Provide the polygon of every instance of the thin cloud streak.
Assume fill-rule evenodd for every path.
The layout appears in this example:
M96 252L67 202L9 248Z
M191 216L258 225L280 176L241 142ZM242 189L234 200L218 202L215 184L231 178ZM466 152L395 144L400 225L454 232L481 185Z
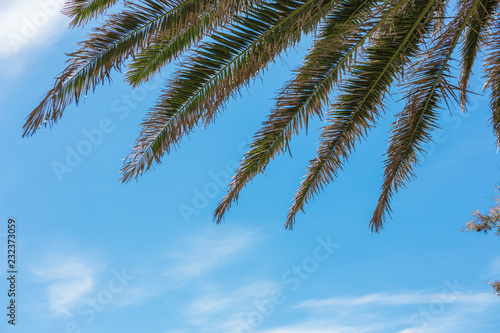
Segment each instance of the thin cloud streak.
M49 285L46 289L47 299L50 309L59 314L63 313L70 315L72 310L83 300L83 298L92 292L95 286L94 271L92 267L81 260L76 258L68 258L63 260L59 259L47 264L42 268L35 269L33 272L40 280Z
M199 236L186 239L183 242L190 245L189 248L178 251L171 251L166 255L171 259L177 263L165 271L165 275L181 280L197 277L219 266L227 264L237 259L242 252L252 246L256 242L255 234L250 232L242 232L240 233L214 237L201 237Z
M260 301L268 299L270 294L278 288L278 285L266 280L261 280L230 290L209 291L204 295L196 299L191 303L186 306L184 311L187 322L194 327L199 332L232 332L245 320L248 314L255 311L256 304Z
M146 265L139 266L137 269L133 270L138 282L128 288L121 297L121 306L136 305L162 296L167 292L183 288L202 277L206 280L208 274L233 262L239 258L260 240L254 232L236 230L225 233L218 232L212 233L202 231L200 236L182 238L177 244L171 244L165 253Z
M305 301L295 307L297 308L314 308L335 307L340 306L344 307L351 306L374 305L409 305L435 303L441 302L443 295L442 293L433 293L414 292L410 293L395 294L383 293L378 293L370 294L358 297L337 297L320 300L317 299ZM492 298L490 293L473 293L469 294L460 294L455 297L452 303L479 303L483 304L496 303L496 300Z

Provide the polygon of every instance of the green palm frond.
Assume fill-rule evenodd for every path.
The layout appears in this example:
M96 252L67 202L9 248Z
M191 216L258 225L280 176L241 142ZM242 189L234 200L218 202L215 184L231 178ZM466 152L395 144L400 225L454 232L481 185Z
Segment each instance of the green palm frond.
M166 0L157 1L145 0L145 4L129 4L122 13L112 15L103 26L95 29L81 45L80 50L69 55L68 66L56 79L54 86L46 95L38 107L33 110L24 126L24 136L34 134L39 127L52 126L61 116L66 106L73 102L78 103L81 96L110 78L111 69L120 69L125 59L146 44L152 33L162 30L168 31L168 29L175 31L185 24L186 20L193 19L192 13L197 11L193 7L196 1L192 0L175 4ZM180 12L185 10L185 14L181 19Z
M499 1L497 0L482 0L478 5L475 11L471 16L468 22L465 38L462 49L462 70L459 85L461 89L460 96L460 104L463 110L466 108L467 102L467 90L472 69L474 62L481 47L484 43L487 30L491 24L493 10L498 7Z
M61 116L66 106L73 102L78 104L80 97L109 79L112 69L120 70L124 62L128 57L145 48L150 42L152 38L160 33L165 38L173 38L209 13L211 8L215 6L217 10L213 11L211 19L222 24L230 20L235 12L224 12L219 8L228 8L236 12L240 10L241 5L236 6L242 1L230 0L224 6L220 6L218 1L214 0L201 1L197 0L176 1L162 0L144 0L140 3L132 3L127 5L122 13L111 15L105 23L88 36L87 40L81 43L81 48L76 52L69 54L68 66L56 79L54 86L46 95L38 107L33 110L24 126L24 136L34 134L38 128L52 126ZM232 8L228 3L235 4Z
M175 60L176 70L141 124L141 131L123 165L121 181L128 182L162 161L163 156L169 153L197 126L210 124L229 101L263 73L269 65L309 35L312 45L302 63L279 91L274 106L259 131L255 133L249 150L243 157L229 185L228 192L214 211L214 220L219 223L245 186L258 174L263 172L274 157L289 150L290 140L303 129L308 130L308 124L313 117L326 118L317 150L295 195L284 227L293 228L297 213L329 183L336 177L354 150L356 144L364 138L384 111L386 96L395 82L403 82L406 89L404 110L396 114L384 163L384 178L379 198L370 223L373 232L379 232L391 211L390 202L397 191L415 176L414 168L425 153L423 147L438 126L438 109L459 91L462 109L468 104L468 85L474 64L482 50L487 51L484 66L487 87L491 92L491 122L500 145L500 0L460 0L451 11L452 2L447 0L90 0L68 0L63 11L72 19L70 27L82 26L99 17L103 19L78 46L78 50L69 54L65 69L56 77L54 85L26 119L23 136L33 135L39 128L54 126L70 103L77 104L88 93L109 80L114 71L126 70L125 81L135 87L147 81ZM461 72L459 78L451 76L452 52L461 51Z
M345 92L332 107L329 113L329 124L324 127L316 157L310 161L307 174L298 189L289 212L285 226L291 230L296 214L303 209L304 205L328 183L332 181L347 159L354 148L354 144L365 135L375 122L383 105L384 96L394 80L410 57L415 55L423 38L422 34L432 23L431 18L436 1L427 0L425 1L415 1L411 4L400 2L386 14L383 27L374 39L374 45L367 50L368 60L354 69L354 78L350 79L344 87Z
M297 133L302 126L307 127L308 119L314 115L321 116L324 103L328 103L328 95L341 77L342 72L347 71L352 64L355 54L373 32L375 23L367 23L378 11L374 8L378 1L364 0L354 0L345 2L331 15L326 20L313 47L305 58L305 64L296 71L295 78L289 82L279 93L275 108L263 126L256 134L253 142L238 168L230 184L230 188L227 195L222 199L214 214L215 221L220 222L232 203L238 199L239 191L257 174L263 171L272 158L278 153L285 151L293 133Z
M188 49L192 48L210 32L226 24L231 21L231 17L230 13L234 15L249 7L258 5L261 1L253 0L245 1L227 1L210 4L210 9L203 13L196 21L185 28L179 31L174 35L170 34L166 34L162 31L156 35L148 46L135 56L131 64L127 73L126 80L135 87L136 86L143 83L158 72L171 61L176 58Z
M186 62L173 81L169 84L172 88L164 92L156 105L151 111L142 124L143 129L131 153L124 162L122 181L126 182L138 176L145 170L149 169L153 162L159 163L161 157L179 143L182 136L190 131L202 120L206 123L210 121L220 106L237 93L238 89L246 84L286 49L300 41L302 35L315 29L319 22L335 5L336 1L326 0L313 0L299 1L281 0L251 9L246 17L235 19L236 25L224 32L212 36L212 41L205 43Z
M68 0L65 5L62 13L72 18L69 26L75 27L84 25L94 18L102 14L107 10L116 4L119 0Z
M391 211L390 206L390 199L396 192L415 176L413 169L419 162L419 156L425 153L424 144L431 140L432 131L438 127L438 114L436 110L441 100L456 96L449 82L450 76L449 62L456 45L465 29L480 0L475 1L465 1L461 3L460 13L447 27L446 31L442 32L432 49L423 51L420 65L412 68L406 97L407 103L404 109L397 116L397 121L392 124L392 131L384 169L384 181L378 203L370 223L372 231L377 232L382 228L386 213Z
M206 34L206 32L213 28L215 22L211 17L209 11L208 15L204 15L195 23L183 30L178 32L175 36L165 38L161 32L156 36L146 48L136 55L132 61L128 66L128 71L126 76L126 80L135 87L143 83L148 80L170 62L190 48L194 47Z

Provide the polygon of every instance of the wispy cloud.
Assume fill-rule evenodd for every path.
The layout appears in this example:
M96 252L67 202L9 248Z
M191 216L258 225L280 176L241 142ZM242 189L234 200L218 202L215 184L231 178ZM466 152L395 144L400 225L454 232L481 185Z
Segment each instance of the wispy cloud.
M166 258L174 262L174 265L168 268L165 272L166 275L177 280L184 280L202 275L220 266L225 265L235 260L246 250L256 242L256 234L252 232L232 231L234 232L188 237L181 242L187 245L180 249L169 249L166 254Z
M86 296L92 292L95 284L94 275L94 268L83 260L76 258L62 258L58 258L45 263L43 267L34 269L33 272L41 282L47 285L46 288L47 301L51 309L57 313L61 313L70 314L71 310L77 306L83 299Z
M357 296L331 297L332 298L306 300L293 304L289 300L275 308L256 305L269 298L270 293L278 287L270 281L260 281L231 291L223 289L217 292L208 292L196 299L185 308L186 325L190 325L190 331L204 332L241 333L381 333L389 332L408 333L451 333L476 331L489 332L488 321L500 308L500 300L488 293L476 293L462 288L456 292L446 280L447 287L440 294L427 291L412 291L397 293L379 293ZM276 326L277 318L270 319L274 314L286 312L288 318L285 324ZM258 320L254 325L244 325L249 321ZM258 319L258 313L265 317L270 320Z
M414 291L399 293L376 293L353 297L335 297L324 299L314 299L304 301L292 307L308 313L308 317L317 318L312 323L329 322L332 326L325 330L323 326L308 327L303 332L367 332L374 333L391 331L401 333L429 333L468 332L475 327L480 327L483 323L487 323L487 319L500 309L500 301L490 293L455 290L446 287L441 293L431 293L427 291ZM278 333L285 332L284 328L278 328L273 330L257 331L261 333ZM291 330L287 329L286 332L302 332L301 330ZM356 328L352 327L352 323L356 323Z
M379 323L375 323L363 325L354 324L350 325L337 325L331 322L318 321L314 320L315 321L306 321L306 322L294 325L288 325L271 329L261 330L254 331L257 333L354 333L352 332L361 333L378 332L388 327L387 326Z
M121 299L122 305L139 304L151 299L160 297L170 291L181 289L202 277L204 281L209 279L208 275L240 258L246 251L256 244L259 239L256 233L239 230L225 231L217 230L217 232L202 230L195 236L187 237L179 240L168 247L165 252L145 265L141 265L135 269L134 273L137 277L136 282L127 289Z
M191 331L204 332L235 332L238 327L242 327L249 314L257 311L256 307L264 300L268 299L270 294L274 291L278 289L278 285L266 280L260 280L252 283L234 288L216 288L197 298L185 307L184 312L186 323L190 325Z
M390 306L403 305L411 305L433 303L438 303L446 296L441 293L410 292L408 293L395 294L383 293L376 293L355 297L335 297L327 299L317 299L305 301L297 305L296 308L309 308L342 307L348 307L368 305L386 305ZM496 300L488 293L475 293L473 294L459 294L453 298L453 303L478 303L483 304L496 303Z

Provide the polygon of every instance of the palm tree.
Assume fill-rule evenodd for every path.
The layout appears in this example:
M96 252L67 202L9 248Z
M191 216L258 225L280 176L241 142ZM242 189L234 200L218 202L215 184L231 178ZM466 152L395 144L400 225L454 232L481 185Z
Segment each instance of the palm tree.
M82 26L95 19L102 23L81 42L77 51L70 54L66 69L56 78L54 86L27 118L23 136L33 135L39 128L55 125L68 103L78 103L82 95L109 80L113 70L126 70L125 80L134 87L147 81L173 60L179 58L183 60L142 123L142 129L121 171L123 183L136 179L177 146L182 138L198 125L212 122L228 100L265 71L268 65L307 35L313 36L313 42L301 65L277 95L274 106L240 163L229 185L228 193L220 202L214 214L215 222L220 222L245 185L264 169L276 155L287 151L292 136L305 129L313 117L325 118L315 158L311 159L307 172L294 197L285 226L292 229L296 215L317 194L338 175L359 141L364 138L384 111L386 97L391 86L398 85L405 90L406 105L395 117L385 158L384 177L381 193L370 223L372 231L379 232L390 210L390 198L414 176L414 169L424 153L423 147L437 127L440 106L452 98L466 109L469 79L478 51L486 51L485 66L486 85L491 91L491 122L500 144L500 28L498 0L460 0L456 3L441 0L145 0L119 2L115 0L68 0L64 12L72 18L71 27ZM456 83L450 72L454 51L460 52L461 73Z

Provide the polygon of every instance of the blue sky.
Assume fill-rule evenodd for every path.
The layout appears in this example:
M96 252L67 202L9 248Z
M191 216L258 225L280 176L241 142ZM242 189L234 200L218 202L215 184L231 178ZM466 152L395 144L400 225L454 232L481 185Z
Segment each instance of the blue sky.
M321 333L330 332L498 332L500 299L492 294L486 282L500 277L499 238L458 231L474 209L488 210L493 204L494 184L499 184L499 157L490 127L487 97L473 96L467 115L456 109L443 111L442 126L417 172L418 178L392 200L393 216L380 234L371 235L368 224L378 196L390 121L401 108L397 95L390 99L386 115L359 147L338 179L308 206L305 214L299 215L293 232L282 228L290 201L314 153L321 121L311 123L309 134L296 137L291 146L293 157L281 155L241 193L239 204L233 206L222 225L213 225L210 214L225 192L224 178L230 173L273 104L273 94L289 76L289 70L298 64L306 44L275 65L236 101L232 101L214 124L183 140L180 149L163 159L163 165L151 170L136 183L120 184L118 171L139 131L138 125L159 92L169 70L145 87L132 90L117 73L112 85L104 85L77 107L68 107L62 120L54 127L29 138L21 139L23 121L53 82L53 77L63 69L64 52L71 52L85 31L66 31L67 20L55 11L58 2L23 0L3 7L0 17L0 83L1 151L5 161L0 165L2 228L0 237L5 237L7 219L14 216L18 222L19 270L18 325L10 327L2 313L1 331L54 333L71 332L124 332L174 333L197 332ZM481 90L480 67L471 82L472 91ZM6 304L6 280L0 280L0 302ZM5 261L3 253L0 268L5 273Z

